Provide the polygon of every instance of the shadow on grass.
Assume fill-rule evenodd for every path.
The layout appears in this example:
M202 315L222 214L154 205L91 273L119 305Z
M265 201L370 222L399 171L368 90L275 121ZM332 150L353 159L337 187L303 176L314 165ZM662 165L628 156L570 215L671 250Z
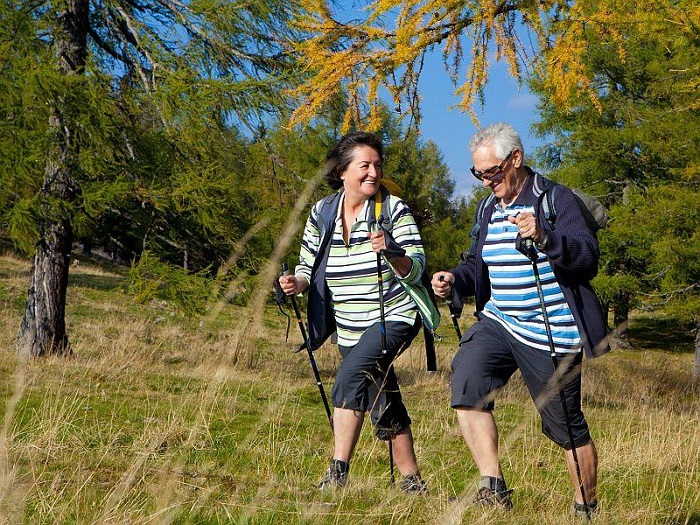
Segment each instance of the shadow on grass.
M641 362L634 358L613 359L614 367L608 367L606 372L598 377L598 388L607 390L607 394L603 397L584 394L586 404L613 411L628 406L626 399L630 399L630 392L634 392L635 402L643 406L663 407L676 413L695 414L697 410L697 397L700 393L700 383L693 380L689 369L683 369L672 365L670 360L665 364L657 358L648 362ZM634 378L634 385L629 385L630 378Z
M632 317L629 332L630 341L635 349L659 349L675 353L694 352L694 339L690 326L681 324L675 319L671 318L644 316Z
M21 279L27 280L30 275L30 269L17 269L17 270L7 267L3 267L0 271L0 280Z
M84 255L73 250L71 254L72 263L69 272L69 285L90 288L102 291L110 291L124 286L129 269L129 265L120 265L102 257ZM0 280L22 279L27 280L32 276L32 262L30 258L21 259L11 248L9 244L0 237L0 256L7 256L11 258L0 266ZM80 261L88 262L86 267L79 267ZM98 270L90 271L91 267Z
M104 291L111 291L119 288L125 285L125 277L114 275L100 275L85 273L81 273L71 272L69 275L69 286L73 286L89 288Z
M689 515L682 515L675 518L669 525L700 525L700 514L696 513L692 513Z

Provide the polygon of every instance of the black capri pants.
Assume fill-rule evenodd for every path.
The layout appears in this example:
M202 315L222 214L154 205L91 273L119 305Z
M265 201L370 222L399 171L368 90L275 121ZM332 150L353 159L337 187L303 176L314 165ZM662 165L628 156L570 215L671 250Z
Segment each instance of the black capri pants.
M557 382L553 379L554 366L550 353L529 346L515 339L502 324L481 314L478 321L466 331L460 342L460 348L452 362L451 387L452 391L451 406L455 408L465 407L492 411L494 407L493 395L505 385L518 368L542 419L542 432L561 447L570 451L571 447ZM576 447L583 446L591 441L589 429L581 408L581 371L580 367L582 356L580 352L574 355L565 354L558 357L562 387Z
M408 347L419 331L421 323L419 315L416 321L413 325L402 322L386 321L386 354L382 354L379 322L369 327L363 334L358 342L352 347L338 346L343 358L338 370L331 394L332 403L334 407L354 410L360 412L369 411L378 439L389 440L402 430L410 426L411 422L402 398L392 363L397 356Z

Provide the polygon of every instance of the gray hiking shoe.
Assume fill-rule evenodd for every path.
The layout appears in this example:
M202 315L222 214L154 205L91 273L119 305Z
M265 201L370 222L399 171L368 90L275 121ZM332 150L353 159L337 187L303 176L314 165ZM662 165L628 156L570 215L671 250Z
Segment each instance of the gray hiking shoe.
M579 503L574 501L570 510L570 515L574 517L582 519L588 521L594 518L598 511L597 501L593 501L587 504Z
M399 484L400 490L406 494L413 495L428 494L427 483L421 478L419 474L413 474L404 477Z
M335 489L344 487L347 482L349 467L348 463L337 459L333 459L324 477L318 485L318 489L322 491Z
M489 507L499 508L509 510L513 507L510 497L512 489L501 491L496 491L488 487L480 487L475 496L471 499L470 503L476 505L486 508Z

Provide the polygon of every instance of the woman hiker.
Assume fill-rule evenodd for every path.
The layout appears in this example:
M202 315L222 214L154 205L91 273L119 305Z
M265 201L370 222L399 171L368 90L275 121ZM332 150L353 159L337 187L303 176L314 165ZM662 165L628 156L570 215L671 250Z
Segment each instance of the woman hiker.
M293 275L279 277L280 286L287 295L308 292L309 343L315 351L335 330L342 359L331 394L333 408L334 449L331 463L318 487L322 490L339 488L346 484L352 456L360 434L365 412L369 412L378 438L390 441L395 462L402 477L399 487L404 493L417 494L428 492L421 477L414 450L410 419L402 398L392 364L395 359L412 341L421 327L421 319L416 306L398 281L419 282L425 266L423 243L413 216L405 203L381 186L383 153L381 141L372 133L354 132L346 135L328 152L323 169L324 179L335 193L318 202L313 206L305 226L298 264ZM376 225L380 199L388 199L393 227L391 236ZM384 345L382 341L382 325L385 329ZM377 274L381 259L381 276ZM379 301L380 285L383 300Z

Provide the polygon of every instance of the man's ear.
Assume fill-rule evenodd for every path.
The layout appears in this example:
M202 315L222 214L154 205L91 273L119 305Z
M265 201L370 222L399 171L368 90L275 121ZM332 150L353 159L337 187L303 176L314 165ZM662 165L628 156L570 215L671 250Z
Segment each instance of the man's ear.
M517 148L513 154L513 161L512 161L515 168L519 168L522 166L523 160L523 155L521 150L518 149Z

